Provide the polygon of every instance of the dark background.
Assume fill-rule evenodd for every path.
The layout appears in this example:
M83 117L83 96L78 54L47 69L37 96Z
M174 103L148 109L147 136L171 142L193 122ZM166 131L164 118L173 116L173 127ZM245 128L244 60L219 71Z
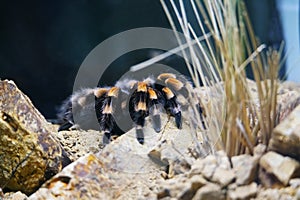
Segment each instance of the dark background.
M36 107L48 118L55 118L56 108L60 105L61 101L71 94L74 81L77 71L84 59L93 48L112 35L131 29L141 27L161 27L170 28L168 21L158 0L86 0L34 1L6 1L1 1L0 12L0 79L13 79L20 89L30 97ZM283 38L274 1L268 0L246 1L252 17L255 30L263 42L278 47ZM149 52L136 52L119 59L115 65L114 70L127 68L131 65L150 57ZM182 67L183 62L176 61L178 67Z

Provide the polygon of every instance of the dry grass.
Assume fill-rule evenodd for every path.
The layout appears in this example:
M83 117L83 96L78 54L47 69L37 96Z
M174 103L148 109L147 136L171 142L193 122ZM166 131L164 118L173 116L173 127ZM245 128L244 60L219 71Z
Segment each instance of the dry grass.
M180 0L178 2L161 0L162 5L174 30L182 32L185 36L184 41L177 37L180 46L186 43L191 45L186 49L182 49L183 56L187 59L190 56L192 65L187 61L187 66L196 87L200 87L201 80L204 87L209 88L219 82L223 82L223 87L214 87L212 94L209 98L209 104L203 104L207 116L206 118L207 130L202 132L202 137L205 143L209 143L208 148L198 147L202 154L208 151L213 151L224 148L229 156L237 155L243 153L253 153L254 146L261 142L267 146L275 124L278 81L278 73L280 65L281 51L277 51L269 49L264 45L258 44L243 1L239 0L206 0L198 1L190 0L193 14L203 35L210 33L213 37L205 37L203 41L198 41L198 35L194 32L195 24L191 25L187 16L184 1ZM247 79L245 69L250 67L252 69L258 92L258 102L252 96ZM200 119L196 116L199 125L201 123ZM222 98L215 98L216 94ZM197 41L196 45L193 44L195 39ZM179 27L175 26L176 23L180 25Z

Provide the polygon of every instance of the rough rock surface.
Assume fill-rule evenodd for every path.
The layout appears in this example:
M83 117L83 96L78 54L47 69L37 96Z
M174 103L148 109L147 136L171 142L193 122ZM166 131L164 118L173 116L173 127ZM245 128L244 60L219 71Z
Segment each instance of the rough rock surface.
M291 178L300 176L300 163L293 159L288 157L285 157L277 153L270 151L261 157L260 162L260 167L264 170L260 172L262 173L266 173L264 180L263 178L262 180L265 185L270 185L267 183L269 179L272 179L272 177L276 178L281 183L286 186L289 182ZM271 176L268 179L267 176ZM272 185L272 182L269 183ZM275 179L274 182L276 182Z
M248 184L252 182L256 179L256 175L258 164L258 159L252 156L245 154L243 155L235 156L231 158L232 163L236 176L236 184L239 185L244 185Z
M211 183L208 184L199 189L193 198L193 200L201 199L206 200L212 199L217 200L225 200L225 191L222 191L221 187L219 185Z
M12 81L5 81L0 81L0 161L0 188L17 191L18 190L28 194L34 191L46 180L55 174L59 172L68 161L67 157L63 154L64 152L60 145L51 135L52 130L50 125L45 119L34 107L28 97L23 94Z
M72 161L74 161L83 156L89 153L96 153L100 151L101 151L103 133L100 132L95 130L90 130L86 131L82 130L73 130L71 131L61 131L57 133L54 135L60 142L69 156Z
M153 179L157 179L159 174L151 173L142 174L128 173L121 172L111 168L109 165L111 160L103 157L98 158L95 154L87 154L66 167L62 172L56 175L39 189L39 190L29 197L29 199L96 199L136 199L139 197L150 198L149 194L149 189L145 187L145 183L143 183L141 176L143 176L148 183ZM129 193L131 187L135 192Z
M8 200L26 200L28 199L27 195L26 195L23 193L19 191L18 192L14 192L16 193L12 192L6 193L4 197L3 195L3 199Z
M182 171L176 163L188 157L188 149L193 142L186 122L183 123L183 129L176 128L173 118L169 119L166 115L161 119L164 127L161 133L156 133L153 129L150 121L147 121L145 129L145 145L139 144L135 136L135 128L116 139L102 149L98 149L98 153L81 157L65 168L58 174L41 187L38 191L33 194L29 199L42 199L46 197L57 198L62 197L66 199L79 198L95 198L110 199L115 198L122 199L126 198L135 199L138 197L142 199L156 198L157 187L154 182L159 181L164 181L164 174L177 174ZM61 135L64 135L63 143L68 145L71 150L73 145L75 148L74 154L78 155L77 149L82 149L82 152L90 152L94 150L95 146L102 146L102 134L96 131L85 131L81 137L87 137L90 132L92 137L96 136L94 140L90 141L86 139L80 140L80 144L76 143L76 139L67 144L66 138L72 137L72 134L66 134L66 132L61 132L58 138L62 140ZM197 181L194 181L188 186L196 191L199 187ZM189 188L186 188L187 192L181 194L183 197L189 195ZM192 157L186 164L187 166L185 170L189 170L189 162L193 161ZM154 151L158 152L160 156L156 158L153 154ZM93 188L93 193L83 194L87 191L90 191L90 187ZM73 187L76 183L81 183L81 187ZM105 185L99 187L99 182L105 183ZM70 131L70 133L76 133L79 131ZM83 149L82 144L88 145ZM83 178L79 174L85 174ZM153 184L149 183L153 180ZM67 152L72 153L72 151Z
M151 119L146 119L145 134L145 144L141 145L137 142L134 129L119 137L103 148L102 141L103 134L94 130L84 131L79 130L73 131L63 131L55 134L55 136L70 155L73 162L41 186L29 199L166 199L297 199L300 195L300 187L297 161L289 157L280 155L268 159L269 154L265 145L259 145L254 148L254 156L248 155L235 156L229 159L224 151L217 151L209 155L197 157L194 151L196 147L205 148L200 138L196 143L186 119L189 113L183 113L184 120L182 129L176 129L173 117L169 118L163 113L162 118L163 129L159 134L154 131L151 124ZM278 98L282 107L289 107L279 121L284 119L297 103L298 91L293 91L285 86L281 86L278 92ZM284 167L282 171L280 166L290 166L291 162L294 167ZM272 166L273 170L269 170L268 166ZM265 182L271 179L271 184ZM7 192L5 198L9 197Z
M235 189L231 190L228 191L228 199L233 200L245 200L250 199L256 196L258 190L257 185L256 183L252 182L251 184L237 187Z
M270 145L269 149L294 158L300 161L300 109L300 105L298 105L290 114L287 118L274 129L270 143Z

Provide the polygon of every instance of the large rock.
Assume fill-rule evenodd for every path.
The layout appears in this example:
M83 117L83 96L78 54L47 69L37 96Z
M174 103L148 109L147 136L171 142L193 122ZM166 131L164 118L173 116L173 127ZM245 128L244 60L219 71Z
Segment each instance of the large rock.
M272 137L270 141L269 149L294 158L300 161L300 105L298 105L289 115L286 119L275 128L272 134Z
M169 121L167 114L162 116L162 122L163 128L161 132L157 133L153 130L150 119L146 119L146 124L144 128L145 138L145 142L142 146L137 140L135 134L135 128L122 135L101 149L102 143L102 133L95 131L77 131L63 132L59 133L58 138L65 145L75 161L41 187L37 192L30 196L30 199L43 199L48 198L57 199L61 198L68 199L80 198L109 199L134 199L138 198L143 199L156 198L160 190L155 183L164 181L163 173L179 173L179 169L176 163L186 160L187 166L192 162L188 153L188 149L194 142L189 130L188 122L183 121L183 128L178 130L172 117ZM198 188L203 185L202 180L192 180L183 185L186 189L182 188L176 192L172 189L175 196L179 195L182 199L196 192ZM77 159L76 157L88 152L92 152ZM166 195L162 191L161 196Z
M28 197L24 194L22 192L18 191L18 192L13 193L15 192L5 193L7 194L3 195L3 199L6 200L28 200ZM0 198L1 200L1 195Z
M259 162L260 166L263 170L264 171L260 171L261 175L263 175L263 178L261 178L262 183L266 186L272 186L272 182L266 184L269 178L270 179L274 179L274 177L278 180L285 186L288 184L290 179L294 177L299 177L300 175L300 163L293 159L288 157L285 157L272 151L269 152L262 156ZM266 173L265 175L263 174Z
M256 196L258 189L257 184L255 183L251 183L251 184L238 187L233 190L229 190L227 195L227 199L234 200L247 200L252 198Z
M212 199L217 200L225 200L225 194L226 192L222 190L222 189L219 185L211 183L208 184L202 187L197 191L195 195L192 199L195 200L201 199L202 200L208 200Z
M78 159L65 168L58 174L48 181L36 192L29 197L29 199L85 199L149 199L157 197L153 192L155 188L154 180L159 180L160 174L154 171L146 173L136 173L124 172L111 168L110 164L114 159L110 156L103 156L92 154L88 154ZM149 190L152 186L152 190Z
M277 92L277 97L278 111L276 118L277 118L277 122L280 123L300 104L300 84L289 82L282 82L284 83L280 84Z
M231 159L232 163L236 176L236 184L239 185L244 185L249 184L255 180L256 178L258 162L258 159L252 156L245 154L244 155L234 156Z
M83 156L89 153L96 153L102 150L102 143L103 133L100 132L95 130L74 130L70 131L61 131L55 134L56 138L57 138L64 148L64 150L68 153L71 160L74 161Z
M29 197L29 199L86 199L90 198L95 199L110 199L117 196L118 193L121 189L121 187L116 188L116 185L114 184L113 177L108 176L107 172L109 168L93 154L89 154L83 157L82 157L66 167L63 171L56 175L39 189L39 190ZM120 180L119 184L127 184L121 181Z
M27 96L22 93L12 81L0 81L0 160L0 187L5 189L14 190L19 190L27 194L34 192L42 183L60 171L69 161L62 148L59 143L55 140L51 134L53 130L51 126L40 113L36 110Z

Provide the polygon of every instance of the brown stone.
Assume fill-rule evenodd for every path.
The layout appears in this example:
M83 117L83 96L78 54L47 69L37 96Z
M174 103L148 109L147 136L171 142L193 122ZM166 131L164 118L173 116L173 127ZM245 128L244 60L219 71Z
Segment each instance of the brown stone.
M13 193L15 192L6 193L3 197L4 200L28 200L28 197L23 193L19 191L17 192Z
M194 196L198 189L205 185L208 182L200 175L196 175L191 178L192 179L187 180L187 182L183 188L182 188L181 192L177 195L177 199L184 200L188 200L192 198Z
M237 188L233 190L229 190L227 196L228 194L228 198L226 199L233 200L247 200L252 198L256 196L258 188L256 183L251 183L251 184L238 187Z
M190 188L190 184L188 183L186 178L181 176L176 176L176 178L169 179L165 180L159 181L157 183L159 186L157 194L157 198L160 199L167 197L171 197L174 198L181 193L184 193L181 191L185 190L189 190Z
M154 180L159 180L159 174L154 172L154 171L146 173L135 173L128 171L120 171L109 164L112 164L114 158L109 155L104 156L96 155L90 153L78 159L66 167L43 185L40 189L29 197L29 199L85 199L150 199L155 197L155 194L149 188L155 191Z
M290 189L288 188L277 189L267 188L260 187L258 190L257 195L255 199L256 200L292 200L298 200L297 197L296 191L290 191Z
M72 130L70 131L62 131L58 132L55 136L60 142L63 146L66 152L70 155L70 159L73 161L89 153L96 153L100 151L101 151L101 147L102 143L103 133L100 132L95 130Z
M279 111L276 116L278 123L281 123L300 103L300 87L299 83L295 83L286 81L279 85L279 86L277 94L277 102L279 109Z
M259 163L261 168L269 174L275 176L283 185L287 185L288 184L290 179L296 176L300 176L300 164L295 160L291 158L287 157L285 157L277 153L271 151L262 156ZM263 179L260 181L264 181Z
M225 197L224 192L219 185L210 183L202 187L198 190L193 198L193 200L200 200L198 199L205 200L213 200L211 199L218 200L225 200Z
M225 170L229 170L231 169L229 160L227 156L224 151L218 151L213 155L209 155L204 158L201 158L195 161L193 165L191 167L191 174L195 174L199 173L203 174L204 177L210 180L212 179L216 169L219 168Z
M289 115L286 119L277 126L273 131L269 146L269 150L275 151L280 153L281 154L289 156L296 159L300 162L300 109L300 105L298 105Z
M234 171L235 171L236 177L236 184L239 185L245 185L249 184L255 180L257 172L258 161L259 160L247 154L243 154L245 155L233 156L231 159Z
M90 198L97 199L110 199L118 196L118 190L121 188L114 188L112 177L107 176L106 171L108 170L103 162L100 161L94 154L89 154L85 156L80 158L68 166L62 171L44 184L40 189L29 197L29 199L56 199L60 198L65 199L86 199Z
M266 145L262 144L259 144L254 147L254 151L253 154L254 152L254 157L258 159L260 159L262 155L263 155L265 154L267 149Z
M300 190L300 178L294 178L289 181L289 184L292 188L296 188L294 189L299 188Z
M233 170L231 169L224 169L220 167L218 167L215 171L211 179L211 181L215 182L219 184L223 187L224 187L231 183L235 178L235 174Z
M201 172L201 175L202 173L204 177L210 180L212 177L218 165L218 163L216 157L213 155L209 155L202 160L203 164L203 168Z
M45 119L35 108L27 96L22 93L12 81L0 81L0 156L1 160L0 165L0 187L6 189L15 191L19 190L27 194L31 193L37 189L42 183L60 171L64 165L68 164L69 160L64 153L63 149L50 133L53 131L52 127Z

